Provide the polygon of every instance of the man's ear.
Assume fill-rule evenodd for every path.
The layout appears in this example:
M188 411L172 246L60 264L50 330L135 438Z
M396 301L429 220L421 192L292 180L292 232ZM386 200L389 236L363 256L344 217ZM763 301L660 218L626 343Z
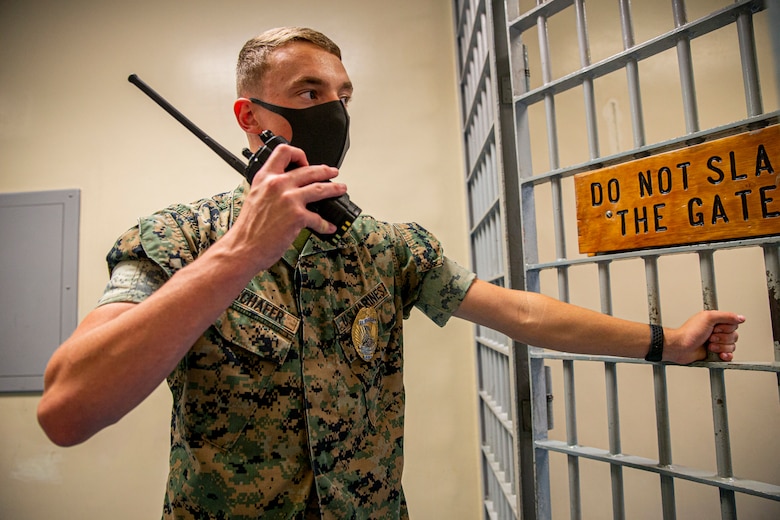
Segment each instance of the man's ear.
M238 124L245 132L253 134L260 134L264 129L261 123L258 119L258 111L253 103L248 98L238 98L234 103L234 111Z

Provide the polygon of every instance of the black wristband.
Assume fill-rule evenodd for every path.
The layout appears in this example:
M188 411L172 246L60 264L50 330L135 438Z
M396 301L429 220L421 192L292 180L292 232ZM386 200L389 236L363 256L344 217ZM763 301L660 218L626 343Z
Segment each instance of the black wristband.
M651 332L651 343L649 351L644 359L651 362L658 362L662 360L663 354L664 338L663 329L660 325L650 324Z

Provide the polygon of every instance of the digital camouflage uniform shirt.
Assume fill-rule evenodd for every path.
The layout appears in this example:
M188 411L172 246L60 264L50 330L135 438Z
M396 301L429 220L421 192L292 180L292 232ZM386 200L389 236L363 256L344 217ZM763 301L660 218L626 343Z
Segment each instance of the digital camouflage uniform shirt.
M278 263L254 277L228 309L203 333L167 379L173 396L170 468L163 518L199 519L298 518L407 518L406 506L402 488L404 405L402 333L404 320L415 306L437 323L443 326L462 300L475 275L444 257L438 240L416 224L392 225L361 216L337 247L311 236L299 251L292 246ZM120 237L106 259L113 276L100 303L139 302L224 235L239 215L247 182L235 190L191 205L177 205L140 220L138 225Z

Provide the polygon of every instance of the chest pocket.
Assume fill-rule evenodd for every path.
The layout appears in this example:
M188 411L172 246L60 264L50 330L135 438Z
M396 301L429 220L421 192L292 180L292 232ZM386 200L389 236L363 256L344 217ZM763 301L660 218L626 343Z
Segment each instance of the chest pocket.
M222 314L193 347L185 358L185 381L181 390L180 407L187 437L192 441L206 442L225 449L232 449L253 417L264 394L274 384L273 375L287 358L299 325L299 319L257 295L245 289L239 298Z
M395 322L398 318L392 297L384 284L380 282L352 306L334 318L334 324L337 332L339 346L353 373L360 381L363 387L369 421L376 428L384 421L387 409L397 403L402 410L402 355L399 338L401 327Z

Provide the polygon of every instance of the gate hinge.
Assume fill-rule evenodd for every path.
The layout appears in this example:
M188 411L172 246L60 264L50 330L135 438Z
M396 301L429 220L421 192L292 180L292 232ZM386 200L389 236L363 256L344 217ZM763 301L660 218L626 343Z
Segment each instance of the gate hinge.
M546 402L547 424L547 429L550 430L554 428L553 398L552 387L552 381L551 368L545 364L544 368L545 380Z
M500 78L501 92L501 102L504 104L512 104L513 100L513 94L511 78L508 76L503 76Z
M546 429L550 430L554 428L554 422L553 399L551 370L549 366L544 366L545 399L539 406L545 408L538 410L537 418L539 422L546 419ZM533 425L533 421L534 413L531 401L526 398L520 401L522 418L521 426L524 433L530 433L534 430Z

